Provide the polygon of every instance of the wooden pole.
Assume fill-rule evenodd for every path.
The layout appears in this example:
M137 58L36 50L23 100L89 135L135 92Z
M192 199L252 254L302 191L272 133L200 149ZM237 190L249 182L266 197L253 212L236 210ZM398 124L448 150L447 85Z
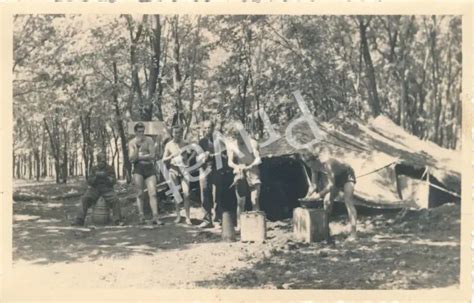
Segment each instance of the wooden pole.
M236 240L235 230L234 227L234 223L231 212L227 211L224 211L222 215L222 240L228 242L232 242Z

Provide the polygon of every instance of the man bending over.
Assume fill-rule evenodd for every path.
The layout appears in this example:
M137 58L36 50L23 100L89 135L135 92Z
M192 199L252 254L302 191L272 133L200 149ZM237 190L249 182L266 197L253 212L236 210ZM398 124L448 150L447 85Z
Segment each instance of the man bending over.
M311 180L309 186L307 195L300 200L309 201L324 200L324 207L329 217L332 210L332 203L339 193L343 191L344 197L344 201L348 214L351 226L350 236L347 240L351 241L357 239L356 229L357 215L353 200L354 188L356 181L354 170L349 164L330 157L328 149L322 146L317 153L305 152L302 155L303 160L311 170ZM322 176L326 179L323 188L317 193L318 176Z

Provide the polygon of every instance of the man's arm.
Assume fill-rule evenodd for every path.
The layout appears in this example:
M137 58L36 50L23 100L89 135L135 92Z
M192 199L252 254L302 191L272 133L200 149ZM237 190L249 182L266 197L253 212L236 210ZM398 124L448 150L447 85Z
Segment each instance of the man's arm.
M107 177L111 184L114 185L116 182L116 177L114 168L112 166L108 166L107 169Z
M138 160L138 150L135 144L133 138L129 143L129 157L131 162L134 162Z
M327 182L324 187L320 192L318 192L319 197L323 197L328 193L330 192L335 183L335 178L334 174L330 168L325 163L325 168L324 172L326 173L327 177Z
M154 143L152 139L147 137L145 145L146 143L148 146L149 153L146 154L138 153L138 160L148 161L153 160L155 160L155 148Z
M308 196L314 193L317 189L317 185L319 180L318 176L318 172L316 171L312 168L310 168L311 176L311 180L307 180L311 182L310 183L308 187L308 191L307 196ZM307 169L305 168L303 167L303 169Z
M172 142L170 142L166 144L165 147L162 160L164 162L170 161L173 157L172 153L171 155L170 147L170 143Z
M259 153L258 144L256 141L252 140L251 142L252 146L252 151L254 155L255 159L254 160L251 164L246 167L246 169L251 169L252 167L260 165L262 161Z
M198 144L201 148L203 152L204 153L197 154L197 151L196 154L196 161L201 161L204 163L209 162L211 159L210 154L211 154L210 150L210 146L207 143L205 139L200 139L202 140L199 140Z
M95 183L97 178L96 173L96 168L94 167L92 167L89 173L89 175L87 179L87 183L91 186L94 186Z
M188 146L193 147L195 148L191 148L191 152L189 152L189 154L186 159L183 159L186 161L183 161L186 166L190 166L189 165L194 158L197 162L198 153L195 147L201 145L193 143ZM185 144L188 145L188 143Z
M228 161L228 166L234 170L234 171L240 166L234 162L235 153L233 144L232 143L228 143L227 145Z

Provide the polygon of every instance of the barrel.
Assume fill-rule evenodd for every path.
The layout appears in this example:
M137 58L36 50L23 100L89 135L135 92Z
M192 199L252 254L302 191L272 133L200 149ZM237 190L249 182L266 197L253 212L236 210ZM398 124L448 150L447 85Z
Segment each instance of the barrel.
M94 208L92 215L92 220L94 224L99 225L107 225L110 221L110 211L104 199L101 197L97 202Z

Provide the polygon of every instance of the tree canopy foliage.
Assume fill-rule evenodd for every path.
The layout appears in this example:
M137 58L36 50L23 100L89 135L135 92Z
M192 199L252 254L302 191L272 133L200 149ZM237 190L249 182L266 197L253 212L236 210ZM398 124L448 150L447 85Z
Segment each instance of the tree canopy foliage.
M14 105L14 177L37 177L55 175L57 182L66 182L68 175L87 174L94 154L98 149L107 152L119 175L130 169L127 147L127 122L134 120L161 120L170 125L174 114L182 114L188 136L196 139L199 135L199 122L212 118L220 129L230 120L240 120L254 132L263 134L262 124L250 114L260 109L267 111L272 123L283 124L299 114L291 92L300 90L314 115L320 120L329 121L334 118L355 117L364 121L380 114L386 115L410 133L453 150L460 147L462 45L461 20L460 16L335 16L229 15L206 16L188 15L17 15L14 19L13 101Z

